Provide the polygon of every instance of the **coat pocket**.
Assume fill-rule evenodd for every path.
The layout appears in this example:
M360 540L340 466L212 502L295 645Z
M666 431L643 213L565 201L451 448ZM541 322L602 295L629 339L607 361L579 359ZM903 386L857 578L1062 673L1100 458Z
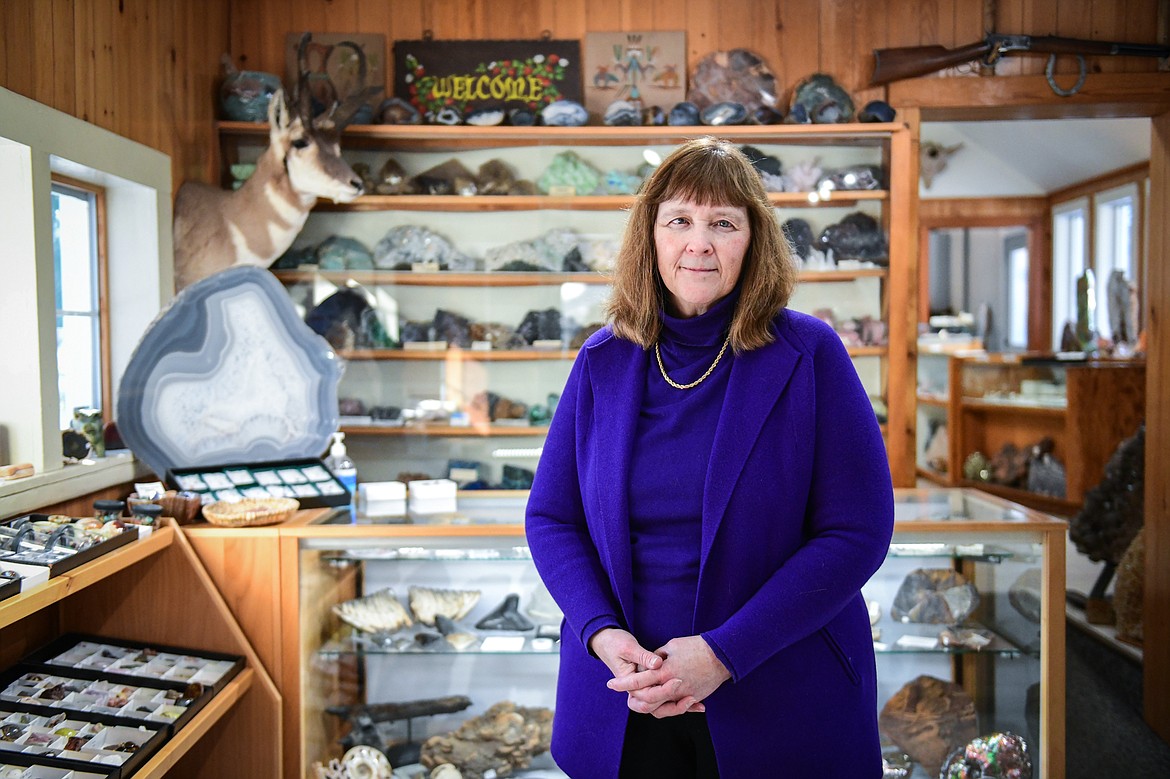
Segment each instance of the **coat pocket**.
M859 685L861 681L860 676L856 670L850 658L827 627L822 627L818 631L826 644L835 656L847 676L853 685Z

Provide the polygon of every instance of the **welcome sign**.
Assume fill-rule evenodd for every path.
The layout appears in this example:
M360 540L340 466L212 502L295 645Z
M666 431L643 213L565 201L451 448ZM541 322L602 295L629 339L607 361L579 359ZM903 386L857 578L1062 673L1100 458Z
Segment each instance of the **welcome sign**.
M405 40L394 42L394 88L396 96L411 103L432 123L442 110L454 111L464 118L471 111L483 108L524 108L536 112L553 101L565 99L582 102L579 42L566 40Z

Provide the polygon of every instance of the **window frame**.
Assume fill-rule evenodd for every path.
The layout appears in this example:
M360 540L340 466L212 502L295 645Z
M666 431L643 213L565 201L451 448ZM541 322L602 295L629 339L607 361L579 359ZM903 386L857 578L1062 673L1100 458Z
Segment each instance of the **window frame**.
M97 288L97 318L99 330L98 348L100 364L99 368L101 392L100 401L104 423L111 421L114 396L112 384L110 333L109 284L107 237L106 188L98 185L55 172L51 176L53 190L59 187L85 193L93 197L95 253Z

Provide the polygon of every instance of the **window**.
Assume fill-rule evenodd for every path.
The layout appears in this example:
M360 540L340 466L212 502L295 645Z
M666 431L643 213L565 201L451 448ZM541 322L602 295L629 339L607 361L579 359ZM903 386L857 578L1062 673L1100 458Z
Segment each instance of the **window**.
M90 407L102 409L106 418L111 418L109 385L107 319L102 301L108 297L105 291L105 251L99 240L103 232L98 226L104 222L104 189L55 177L52 189L53 239L57 338L58 412L61 429L68 429L75 407Z
M1136 284L1137 207L1138 189L1136 184L1130 184L1094 195L1095 213L1095 242L1094 265L1096 281L1096 329L1103 336L1116 339L1119 319L1123 312L1111 310L1109 290L1115 271L1130 284ZM1136 338L1136 333L1128 333L1129 340Z
M1008 350L1024 350L1028 347L1029 271L1029 257L1026 234L1017 234L1005 239L1004 253L1007 265L1006 271L1007 287L1007 319L1006 346Z
M1062 333L1066 323L1071 322L1075 325L1077 305L1076 288L1077 280L1086 268L1087 224L1088 199L1081 198L1061 205L1053 211L1053 281L1052 335L1054 348L1060 347Z

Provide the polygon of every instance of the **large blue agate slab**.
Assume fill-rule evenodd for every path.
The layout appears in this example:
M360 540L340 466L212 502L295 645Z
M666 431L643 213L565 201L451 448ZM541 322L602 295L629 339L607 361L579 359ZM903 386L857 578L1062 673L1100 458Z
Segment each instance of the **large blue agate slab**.
M327 342L303 323L284 288L269 271L242 265L224 270L183 289L147 329L135 350L121 381L116 422L126 445L160 477L173 468L319 457L339 424L337 390L343 367Z

